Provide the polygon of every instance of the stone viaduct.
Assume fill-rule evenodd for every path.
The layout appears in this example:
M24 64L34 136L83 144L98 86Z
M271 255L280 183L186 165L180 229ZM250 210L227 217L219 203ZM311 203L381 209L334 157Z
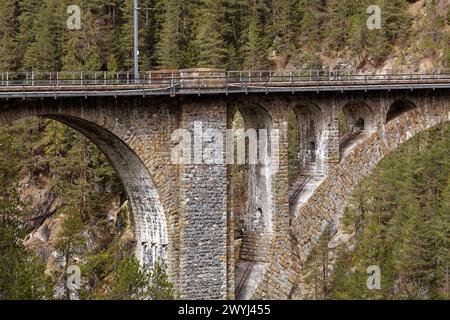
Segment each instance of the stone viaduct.
M165 259L170 277L180 298L195 299L294 299L303 263L327 224L334 223L339 227L339 219L353 190L387 154L418 133L450 120L450 93L448 89L392 90L286 93L253 93L247 94L162 97L93 97L6 99L0 100L0 125L29 116L41 116L62 122L81 132L96 144L106 155L122 180L133 211L136 237L136 254L143 264L151 266L157 256ZM249 166L248 193L248 210L259 213L260 222L257 228L245 231L239 256L235 255L233 198L230 191L230 164L173 164L171 160L172 149L181 142L171 138L176 129L183 128L193 132L195 121L202 121L204 127L217 129L223 132L231 127L237 110L243 115L247 129L280 129L279 154L279 169L272 175L261 174L267 169L262 165ZM299 127L299 179L290 185L288 175L288 147L287 126L289 110L295 111ZM339 132L339 115L342 111L345 115L348 131L345 135ZM207 146L213 140L206 140L202 143Z

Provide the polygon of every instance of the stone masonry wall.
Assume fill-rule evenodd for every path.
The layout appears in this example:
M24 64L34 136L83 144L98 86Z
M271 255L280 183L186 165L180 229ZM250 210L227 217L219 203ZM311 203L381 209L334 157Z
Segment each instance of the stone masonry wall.
M85 134L104 152L120 176L130 200L134 219L137 253L142 262L152 262L154 253L160 256L165 254L169 275L177 290L179 257L178 253L179 239L178 225L179 213L178 189L179 181L178 168L170 163L171 145L171 134L179 125L179 108L176 100L141 98L89 98L87 99L75 99L13 100L0 102L0 124L8 123L28 116L43 116L63 122Z
M138 255L143 262L151 263L155 257L165 255L170 277L180 298L199 299L219 299L234 298L234 242L232 208L227 182L229 175L226 163L213 165L197 164L175 165L171 163L172 133L179 128L186 128L192 133L195 121L201 121L204 128L214 128L224 133L230 125L232 108L254 105L268 114L271 122L260 125L280 130L279 169L269 182L271 197L271 232L266 237L256 236L254 243L248 241L246 250L253 253L256 258L264 258L264 274L255 274L256 279L251 279L256 285L252 298L273 299L296 298L300 285L301 266L327 224L334 223L339 229L339 220L354 189L384 157L395 150L398 146L418 133L450 120L450 105L448 91L395 92L355 93L308 95L239 95L227 97L143 98L113 98L14 100L0 102L0 125L28 116L44 116L66 123L86 135L104 151L121 177L130 200L135 221ZM288 145L286 127L289 107L310 100L322 109L327 127L325 134L328 146L324 156L329 165L328 174L290 220L288 194ZM372 129L339 160L339 134L337 130L337 114L349 101L364 101L373 113ZM386 123L386 115L390 106L398 99L407 99L419 107ZM204 149L214 144L211 138L204 142ZM254 113L255 119L260 120L259 115Z
M257 299L281 299L296 298L295 292L302 285L299 281L301 272L301 266L322 233L326 225L333 221L339 228L339 220L354 189L373 169L385 156L394 151L403 143L418 133L450 120L450 103L447 95L443 93L439 94L435 93L432 97L421 95L414 99L418 108L396 118L387 124L379 126L385 128L385 131L376 131L365 137L363 141L353 148L338 165L333 168L328 176L315 191L305 205L301 206L296 215L291 222L290 233L284 240L284 244L277 254L278 258L271 263L252 298ZM392 96L387 99L387 106L400 97ZM386 114L387 108L381 111ZM377 105L383 106L383 102Z
M227 215L227 167L224 163L215 165L194 164L182 166L180 170L180 202L182 209L180 225L180 297L190 299L226 299L228 290L227 259L228 252L227 247L228 242ZM182 125L192 133L194 129L194 122L198 121L202 122L203 128L218 129L225 135L227 124L227 110L225 102L219 101L203 101L199 103L187 102L182 104ZM202 148L206 150L212 141L205 141Z

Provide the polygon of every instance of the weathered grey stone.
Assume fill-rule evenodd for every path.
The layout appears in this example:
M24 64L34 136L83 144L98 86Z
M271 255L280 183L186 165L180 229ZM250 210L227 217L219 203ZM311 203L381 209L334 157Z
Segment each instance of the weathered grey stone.
M244 298L297 298L301 285L301 267L326 226L331 222L339 235L339 219L353 190L385 156L419 132L450 120L449 92L437 91L376 92L366 93L357 92L329 93L211 96L176 98L110 98L22 100L1 101L0 106L0 125L28 116L43 116L63 122L78 130L94 142L106 155L120 176L128 196L134 218L137 257L145 264L150 267L157 257L164 257L178 296L189 299L232 299L236 297L235 267L239 259L254 267L242 284ZM176 142L170 140L175 129L183 128L192 132L195 121L201 121L204 127L216 129L223 133L230 128L236 109L241 111L248 129L280 129L278 169L271 175L263 175L264 170L272 169L262 165L249 166L248 198L247 209L253 216L256 228L245 233L238 256L235 256L233 204L229 186L230 173L226 164L209 164L175 165L171 163L171 152ZM287 122L290 107L296 112L300 128L301 160L301 173L312 178L297 194L289 209L289 193ZM338 127L338 114L341 110L346 114L349 128L363 128L358 136L344 146ZM203 143L207 149L215 142L210 138ZM397 112L407 105L405 113Z

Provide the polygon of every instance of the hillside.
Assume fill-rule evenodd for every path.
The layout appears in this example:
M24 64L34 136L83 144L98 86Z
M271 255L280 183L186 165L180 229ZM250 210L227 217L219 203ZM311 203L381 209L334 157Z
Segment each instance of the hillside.
M165 68L216 67L229 69L306 68L356 69L371 72L391 69L406 72L418 72L438 70L450 66L450 29L449 22L450 12L448 0L422 0L418 1L394 0L363 1L357 0L188 0L142 0L140 19L140 56L141 70ZM132 0L97 0L93 1L69 0L5 0L0 10L0 71L29 70L90 70L131 71L132 55ZM68 4L81 6L81 30L68 30L65 22L69 17L66 11ZM379 5L381 10L381 30L368 30L367 25L367 8L373 4Z
M450 229L450 147L450 125L446 124L421 134L404 144L398 151L384 159L373 173L356 190L342 220L343 230L337 233L332 227L328 228L306 264L300 297L308 299L398 299L402 300L433 299L449 299ZM367 268L374 265L379 266L381 274L381 290L369 290L366 285L367 279Z

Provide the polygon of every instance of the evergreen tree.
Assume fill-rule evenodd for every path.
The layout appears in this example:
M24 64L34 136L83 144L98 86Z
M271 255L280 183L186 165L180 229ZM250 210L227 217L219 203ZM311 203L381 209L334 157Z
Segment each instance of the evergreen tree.
M326 33L325 35L333 49L340 50L344 49L348 42L348 35L350 26L349 24L351 17L355 14L357 5L356 1L352 0L331 0L327 6L326 23Z
M61 36L63 25L61 6L56 2L52 0L44 0L37 14L36 22L33 27L33 32L35 36L34 42L30 44L25 54L23 66L26 70L47 71L51 71L60 70L61 52Z
M354 250L343 250L338 258L333 276L331 297L335 298L358 299L444 299L448 297L449 228L448 191L448 183L450 172L450 165L447 160L450 155L449 125L444 125L421 134L402 146L398 152L386 158L355 194L352 201L352 205L348 207L342 223L348 227L347 232L354 234L353 242ZM382 290L369 291L365 286L367 278L365 271L368 266L373 264L381 267ZM344 280L342 274L348 275Z
M77 253L79 253L84 247L86 243L86 240L83 235L84 228L84 224L79 215L69 212L64 218L61 231L58 235L58 241L56 245L56 249L61 252L64 258L65 264L63 275L63 280L65 292L65 298L69 301L71 298L71 292L67 286L68 274L68 267L73 263Z
M224 1L202 0L203 7L198 12L198 19L196 27L196 34L195 45L198 56L197 65L198 67L219 68L225 68L226 66L227 55L228 51L223 32L224 24Z
M254 70L260 69L261 70L267 69L269 64L268 59L268 52L267 43L264 39L262 17L263 17L265 8L263 2L253 0L250 9L251 12L247 29L247 35L245 49L245 56L244 67L245 69Z
M21 168L19 155L15 152L18 148L15 134L9 130L12 128L7 128L0 136L0 146L1 150L0 155L0 300L7 300L48 299L52 298L52 283L51 278L45 275L45 265L42 260L24 246L23 242L28 230L27 219L29 212L28 204L23 202L20 198L19 189L16 178Z
M299 0L300 33L301 37L301 42L305 45L316 50L319 49L318 45L322 36L321 32L323 23L324 11L325 11L324 2L315 0Z
M17 0L7 0L2 3L0 10L0 70L9 71L14 71L17 66L17 51L18 51L16 39L17 27Z
M42 4L42 0L22 0L18 1L19 7L19 14L18 19L19 27L19 31L16 38L18 43L17 54L17 60L20 64L19 67L23 69L23 62L26 52L28 48L35 40L34 26L36 22L37 15L36 14Z
M183 48L186 48L185 40L183 37L183 23L182 19L183 3L176 0L167 0L164 15L164 21L161 33L161 40L157 48L158 61L160 66L164 68L178 68L182 66L184 58L183 55Z

